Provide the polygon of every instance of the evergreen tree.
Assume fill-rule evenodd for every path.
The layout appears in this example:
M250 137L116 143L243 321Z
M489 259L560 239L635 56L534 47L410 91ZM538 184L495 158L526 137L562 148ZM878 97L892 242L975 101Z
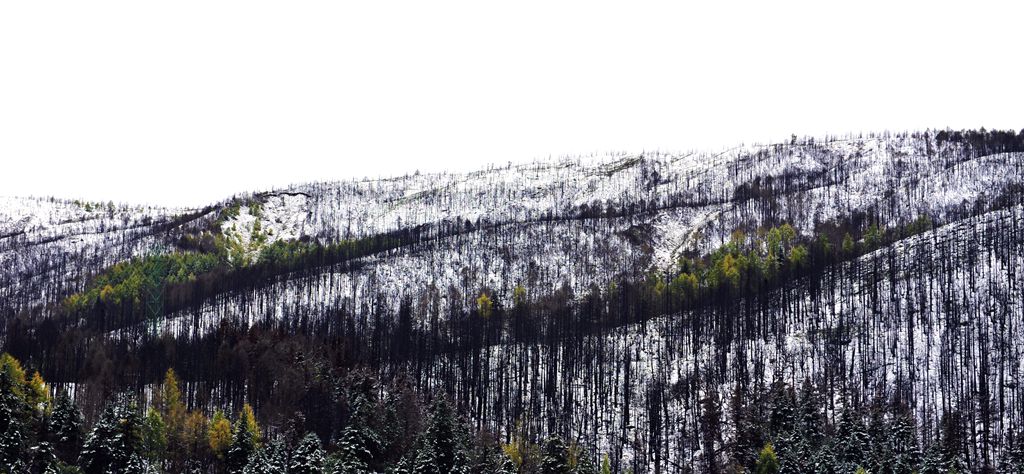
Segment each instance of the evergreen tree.
M889 431L890 437L888 441L890 445L889 451L892 456L892 468L894 472L910 472L918 469L921 459L921 454L916 435L914 422L912 416L908 413L894 416L891 427Z
M162 417L158 411L151 407L147 412L144 424L144 445L145 457L152 462L156 463L160 461L166 453L167 447L166 428Z
M416 458L416 469L421 472L434 472L443 474L468 472L468 451L466 445L466 437L461 424L457 418L451 405L444 399L438 399L431 405L429 422L426 430L421 437L420 444Z
M51 417L48 422L48 432L58 458L65 463L73 463L76 459L81 448L84 422L82 413L66 393L61 393L56 399Z
M999 466L1000 472L1019 474L1024 474L1024 433L1018 432L1011 435L1007 443L1007 447L1002 451L999 462Z
M287 472L288 466L284 445L279 441L274 441L264 445L256 450L243 470L243 474L274 474Z
M560 438L552 436L545 442L544 453L541 463L541 474L570 474L570 468L567 457L567 450L563 441Z
M99 419L85 440L79 460L79 464L87 474L112 473L136 473L145 471L147 464L144 460L144 445L143 422L133 402L128 397L119 397L105 408Z
M5 353L0 358L0 465L9 466L12 472L17 472L25 469L30 460L27 446L29 435L30 408L24 399L24 372L16 359Z
M257 451L260 435L253 410L249 404L245 404L234 426L231 443L226 455L228 471L233 474L240 473L250 461L250 457Z
M323 474L324 455L319 438L313 433L308 433L300 442L292 455L288 470L289 474Z
M780 465L777 457L775 453L773 445L769 441L762 449L759 454L758 460L755 466L755 473L760 474L777 474L780 470Z
M353 412L346 427L341 433L337 442L338 450L335 457L337 468L344 472L367 472L383 448L382 438L370 424L370 402L361 394L356 396L352 404Z
M842 245L842 250L844 255L848 257L853 255L856 250L856 245L854 239L850 233L846 233L843 238Z
M866 462L867 447L869 440L863 421L859 413L849 407L845 407L840 414L840 419L836 429L836 453L838 460L846 470L853 470L857 466Z

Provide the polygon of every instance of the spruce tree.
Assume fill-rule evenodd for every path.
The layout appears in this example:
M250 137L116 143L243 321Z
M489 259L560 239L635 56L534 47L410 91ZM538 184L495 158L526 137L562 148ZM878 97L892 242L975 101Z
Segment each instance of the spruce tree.
M144 447L145 457L153 463L158 463L162 460L166 453L168 444L166 434L166 429L163 418L156 409L150 408L147 412L143 427L144 437Z
M852 471L858 466L867 462L866 456L869 439L862 418L859 413L849 407L845 407L840 414L840 419L836 429L836 457L845 470Z
M24 372L17 360L5 353L0 358L0 465L8 466L13 473L26 469L29 458L27 447L29 435L30 409L24 399Z
M259 430L251 405L245 404L233 428L231 444L227 451L226 457L228 472L234 474L241 473L249 462L250 458L257 449L260 436Z
M258 449L249 457L249 460L241 472L244 474L273 474L281 471L274 470L271 464L266 448Z
M79 463L86 474L97 473L135 473L145 471L147 464L144 460L144 445L143 422L133 402L127 397L122 396L108 404L84 442Z
M65 463L72 463L76 460L82 444L84 419L81 412L67 394L62 392L55 400L53 411L48 423L48 432L50 441L54 446L57 457Z
M551 436L545 443L540 473L545 474L570 474L570 468L567 455L567 449L563 441L559 437Z
M308 433L299 443L292 455L288 470L289 474L323 474L324 453L321 447L320 439L313 433Z
M895 415L889 432L890 436L888 441L890 445L889 450L892 456L892 467L894 472L910 472L918 469L922 456L917 439L914 422L910 413Z
M372 426L370 419L372 415L369 401L362 395L357 395L352 403L353 411L348 424L339 436L337 443L337 452L335 458L337 468L345 472L366 472L371 468L374 461L381 453L383 446L382 438Z
M430 408L430 417L427 428L421 437L416 458L416 468L422 472L435 472L443 474L468 472L468 450L466 444L466 434L452 407L448 401L442 398L435 401Z
M755 466L755 474L777 474L780 470L780 465L773 446L769 441L762 449L759 454L758 460Z

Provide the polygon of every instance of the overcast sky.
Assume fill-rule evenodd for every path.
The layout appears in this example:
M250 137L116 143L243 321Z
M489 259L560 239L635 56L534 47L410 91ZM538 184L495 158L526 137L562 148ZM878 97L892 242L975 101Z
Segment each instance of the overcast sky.
M43 195L173 205L198 205L244 191L308 181L399 174L420 170L460 169L553 156L615 151L718 149L744 142L784 140L787 136L933 128L1024 128L1023 9L1018 2L845 2L689 2L687 6L639 2L498 2L184 1L73 1L0 1L0 195Z

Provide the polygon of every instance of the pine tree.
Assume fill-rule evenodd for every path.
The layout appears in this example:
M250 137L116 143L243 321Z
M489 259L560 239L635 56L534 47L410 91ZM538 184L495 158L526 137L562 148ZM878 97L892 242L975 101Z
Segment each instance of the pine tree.
M313 433L309 433L302 439L292 455L291 461L289 464L289 474L323 474L324 455L319 438Z
M272 471L276 473L282 473L287 471L288 465L288 458L286 448L282 441L276 440L266 445L264 449L268 464Z
M544 454L542 459L540 472L543 474L570 474L570 469L567 457L567 450L563 441L560 438L552 436L546 441L544 447Z
M151 407L147 412L143 427L144 437L144 448L145 456L150 462L157 463L162 459L166 452L168 444L166 434L166 428L162 417L158 411Z
M147 465L143 459L144 449L143 421L134 404L129 398L121 396L117 398L106 407L84 442L79 462L85 473L132 473L143 472Z
M912 416L908 413L895 416L889 431L890 437L888 441L890 445L889 451L892 455L892 464L894 472L910 472L918 469L922 455L919 447L915 430L915 425Z
M235 424L232 435L232 440L227 452L226 456L228 471L233 474L240 473L249 462L251 456L257 449L260 436L259 429L252 408L249 404L245 404Z
M868 436L861 415L848 407L842 410L836 430L837 457L845 470L851 470L866 462Z
M374 461L379 455L383 447L382 437L372 427L370 421L370 404L364 395L357 395L352 403L353 411L348 424L339 436L337 444L338 450L335 457L337 468L344 472L367 472Z
M47 430L50 436L50 440L54 447L57 457L65 463L73 463L77 457L82 444L84 419L81 412L67 394L62 392L56 399L51 417L49 419Z
M846 233L843 238L842 245L842 250L844 255L848 257L853 255L856 249L855 246L855 241L850 233Z
M28 432L28 425L30 417L30 407L25 403L24 388L24 372L16 359L5 353L0 358L0 465L9 466L12 472L23 470L29 461L29 454L27 450Z
M241 472L244 474L272 474L279 471L274 471L270 463L269 457L267 455L265 447L264 449L258 449L250 456L249 460Z
M243 474L274 474L287 472L288 467L284 445L279 441L273 441L256 450L243 470Z
M755 466L755 473L760 474L777 474L780 470L780 465L777 457L775 453L773 445L769 441L762 449L759 454L758 460Z
M443 398L434 401L430 408L430 418L427 428L421 437L420 444L416 458L416 469L422 472L435 472L443 474L468 472L468 450L466 444L466 435L450 404Z

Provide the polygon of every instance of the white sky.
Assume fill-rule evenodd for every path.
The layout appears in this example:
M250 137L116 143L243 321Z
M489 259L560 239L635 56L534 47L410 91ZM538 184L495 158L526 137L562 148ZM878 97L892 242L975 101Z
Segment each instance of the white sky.
M933 128L1024 128L1023 2L896 2L892 1L722 2L681 2L675 5L637 2L498 2L186 1L0 1L0 195L44 195L174 205L198 205L244 191L306 181L398 174L419 170L459 169L559 155L614 151L718 149L743 142L780 140L790 136Z

